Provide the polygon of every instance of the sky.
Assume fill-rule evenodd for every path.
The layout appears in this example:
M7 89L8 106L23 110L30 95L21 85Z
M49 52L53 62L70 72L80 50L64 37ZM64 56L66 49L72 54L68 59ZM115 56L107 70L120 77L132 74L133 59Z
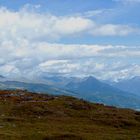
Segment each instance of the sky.
M114 80L131 78L135 76L140 76L140 0L74 0L31 0L1 0L0 3L0 74L9 77L25 77L32 78L36 76L45 75L75 76L82 77L91 75L104 80Z

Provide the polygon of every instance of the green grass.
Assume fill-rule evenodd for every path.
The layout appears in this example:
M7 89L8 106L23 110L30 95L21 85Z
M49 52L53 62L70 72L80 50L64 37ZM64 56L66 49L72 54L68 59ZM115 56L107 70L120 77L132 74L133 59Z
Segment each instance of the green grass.
M44 95L33 94L23 91L27 94L18 97L16 96L9 97L5 97L1 96L8 93L20 93L20 91L0 91L0 97L2 97L0 100L0 140L140 140L140 113L132 110L124 109L120 109L112 107L89 103L82 100L79 100L72 97L59 96L59 97ZM27 101L26 97L33 97L28 100Z

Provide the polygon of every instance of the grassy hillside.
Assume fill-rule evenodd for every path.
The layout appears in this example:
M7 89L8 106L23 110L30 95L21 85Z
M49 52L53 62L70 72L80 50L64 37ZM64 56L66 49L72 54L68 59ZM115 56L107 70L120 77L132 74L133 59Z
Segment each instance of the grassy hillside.
M124 109L119 109L114 107L106 106L99 104L95 104L76 99L72 97L60 96L43 95L39 94L30 93L26 91L17 90L15 91L0 91L0 139L3 140L140 140L140 113L132 110Z

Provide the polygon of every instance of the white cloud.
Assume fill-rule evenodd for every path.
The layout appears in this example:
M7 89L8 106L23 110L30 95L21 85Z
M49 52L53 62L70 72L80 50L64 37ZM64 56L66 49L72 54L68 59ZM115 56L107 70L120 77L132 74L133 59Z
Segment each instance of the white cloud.
M87 18L94 17L95 17L102 14L107 12L111 10L109 9L100 9L96 10L92 10L81 13L77 13L73 15L80 17L78 16Z
M22 9L16 12L9 10L5 8L0 8L0 67L0 73L4 75L27 76L27 77L34 76L39 73L47 72L50 73L59 73L69 75L95 75L99 77L103 77L107 78L114 75L121 70L112 70L115 67L109 66L107 59L115 59L119 57L123 58L126 57L130 58L140 57L140 48L130 48L125 46L99 45L83 45L69 44L71 45L52 43L47 43L51 40L62 39L63 37L72 36L86 35L97 36L108 36L127 35L132 33L136 33L135 29L126 25L121 26L123 25L105 24L106 25L98 24L94 20L80 16L68 16L58 17L54 15L39 13L33 10L29 11L25 8ZM94 13L86 13L90 15ZM127 73L126 71L120 73ZM102 62L99 62L101 58ZM118 69L120 66L118 64ZM112 67L112 69L108 68ZM122 68L122 70L126 68ZM108 71L108 75L106 74ZM137 67L134 68L137 69Z
M119 25L107 24L105 25L100 25L96 27L98 28L95 28L95 29L91 31L91 35L92 34L96 36L99 35L97 36L102 36L100 35L105 36L117 36L115 35L124 36L130 34L134 32L140 32L138 31L137 30L132 28L128 26Z
M115 70L113 65L111 66L112 68L104 70L107 72L105 73L100 74L102 75L101 78L104 79L108 79L116 81L119 79L126 79L131 78L137 76L139 76L140 74L140 65L132 64L128 64L130 65L123 64L125 66L122 68L121 67L122 64L118 65Z
M25 8L24 10L24 8L16 12L8 10L9 9L4 8L0 8L0 40L10 39L15 40L20 40L21 38L25 38L29 40L40 40L42 39L47 40L51 40L60 39L64 37L73 35L76 36L90 34L88 35L99 36L107 36L128 35L133 33L137 33L136 29L128 26L129 25L124 25L104 24L98 24L94 21L89 18L88 18L81 16L57 16L45 13L41 13L34 11L36 10L29 11ZM91 14L91 11L90 13L87 14Z
M34 11L35 12L30 12L25 10L21 10L17 12L13 12L8 10L9 9L1 8L0 11L0 36L1 38L14 39L26 38L29 39L38 39L42 38L49 39L55 39L60 38L67 35L70 35L83 32L87 30L92 26L93 22L89 19L78 17L57 17L53 15L45 14L40 14Z
M112 77L121 77L130 76L132 75L128 72L132 70L129 67L129 71L124 71L128 66L128 62L124 61L125 57L128 60L134 59L133 63L140 58L140 48L138 47L117 46L107 45L81 45L72 44L68 45L64 44L53 44L45 42L35 42L25 39L18 40L6 40L0 42L0 57L1 55L0 63L0 73L5 75L9 75L22 76L24 75L28 77L32 76L33 77L38 74L46 72L51 73L58 73L68 75L94 75L98 77L106 79ZM134 67L134 71L133 76L137 73L138 75L138 67ZM117 63L119 58L123 63ZM110 61L115 61L115 63L110 63ZM132 61L129 65L131 66Z
M94 75L100 78L106 79L111 77L116 78L124 77L132 75L130 67L133 67L133 71L134 71L133 75L138 74L138 66L134 67L127 62L123 60L124 58L129 59L134 59L133 63L138 59L140 59L140 48L136 47L116 46L108 45L104 46L98 45L78 45L52 44L44 42L31 42L24 39L24 40L17 41L16 45L11 41L4 42L0 44L0 57L1 55L0 64L0 73L5 75L9 75L22 76L24 75L28 77L33 77L41 73L57 73L67 75L75 76ZM128 71L125 70L129 67ZM121 60L121 63L117 62ZM110 61L114 61L111 64Z

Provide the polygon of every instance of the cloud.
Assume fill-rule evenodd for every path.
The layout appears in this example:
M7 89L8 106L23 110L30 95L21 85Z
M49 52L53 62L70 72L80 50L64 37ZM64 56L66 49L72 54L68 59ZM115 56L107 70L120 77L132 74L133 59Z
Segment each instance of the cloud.
M91 59L79 60L61 60L49 61L42 64L38 67L38 71L42 71L42 73L56 74L68 76L79 76L79 77L92 75L95 76L100 79L104 80L108 79L112 80L117 81L118 79L131 78L134 76L136 76L140 75L140 65L124 63L124 61L118 61L114 59L112 63L111 64L106 61L102 59L98 58L98 63L96 58L89 58Z
M99 15L103 15L102 14L107 12L111 10L109 9L100 9L96 10L92 10L81 13L77 13L73 15L75 16L79 16L81 17L88 18L95 17Z
M139 58L140 56L140 47L134 47L120 46L114 46L114 47L106 49L100 52L103 54L101 55L109 58L113 57L111 58L118 58L116 57L123 58Z
M120 36L124 36L130 34L134 32L137 33L137 30L132 28L128 26L119 25L107 24L105 25L98 25L97 28L96 28L90 32L92 35L99 36L115 36L119 35Z
M5 8L1 8L0 11L0 36L3 40L3 38L14 39L26 38L31 40L36 39L44 38L45 39L58 39L64 36L75 34L78 34L87 30L92 27L93 22L89 19L84 18L80 17L57 17L53 15L47 14L41 14L35 11L28 11L24 9L17 12L14 12L9 10Z
M0 57L1 55L0 64L0 73L6 76L24 76L32 78L42 73L56 74L71 76L84 76L93 75L99 78L105 79L112 78L128 77L137 74L139 74L137 70L140 64L134 67L132 65L136 60L140 59L140 48L136 47L119 46L105 45L90 45L72 44L68 45L64 44L55 44L44 42L34 42L27 40L23 39L16 42L16 46L14 41L7 41L0 43ZM133 59L133 62L128 63L126 60ZM132 66L134 73L130 73ZM119 63L120 61L121 59L121 63ZM128 71L125 70L128 69Z
M128 35L133 33L137 33L136 29L127 25L103 24L96 23L96 22L89 18L94 13L86 13L90 15L90 16L84 17L79 15L71 16L57 16L45 13L40 13L33 9L27 11L27 8L23 8L18 11L11 11L5 8L0 8L0 69L0 73L6 76L17 76L15 77L25 76L30 78L42 73L57 73L70 76L74 75L75 76L94 75L98 77L106 79L112 76L124 75L124 77L131 74L124 69L132 70L127 66L127 62L122 62L126 65L118 64L117 68L109 61L118 61L118 57L122 59L127 58L134 58L138 59L140 56L140 49L137 47L118 46L106 45L97 45L65 44L59 43L61 44L55 43L55 41L67 37L75 36L75 37L88 35L93 36L123 36ZM134 74L138 74L137 70L140 66L138 65L134 67Z
M4 39L13 40L19 40L23 38L30 40L46 40L48 41L61 39L68 36L80 36L84 35L97 36L123 36L135 33L135 35L138 31L134 28L127 25L103 24L99 24L89 18L81 16L57 16L45 13L40 13L35 10L27 10L26 8L22 8L21 10L15 12L9 10L5 8L0 8L0 40L6 40ZM94 14L92 13L91 12L87 14Z
M101 79L108 79L112 80L117 81L121 79L125 79L132 78L136 76L139 76L140 74L140 65L134 64L126 64L120 63L116 68L116 64L114 63L115 64L111 66L112 68L104 70L105 71L107 72L105 73L100 73L100 75L102 75Z

